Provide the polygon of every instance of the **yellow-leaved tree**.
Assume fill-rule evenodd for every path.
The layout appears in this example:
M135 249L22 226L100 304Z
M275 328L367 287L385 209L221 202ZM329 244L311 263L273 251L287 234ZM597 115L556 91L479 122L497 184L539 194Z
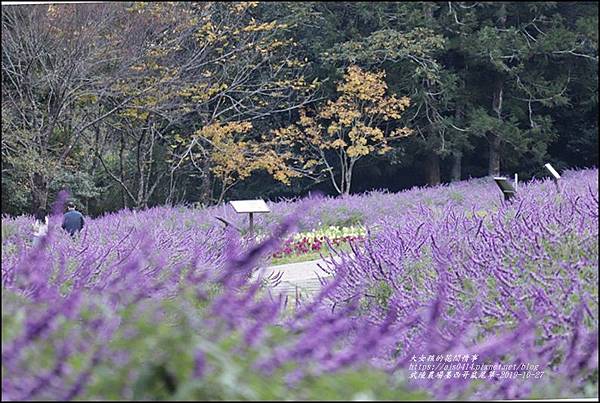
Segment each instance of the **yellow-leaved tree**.
M338 83L337 90L340 95L335 101L329 101L319 109L309 112L301 109L299 121L287 127L273 130L269 139L271 146L278 150L287 150L287 154L279 154L282 159L287 157L286 164L297 173L316 179L328 176L333 186L339 194L346 194L350 192L353 170L357 161L363 157L375 153L381 155L391 150L390 141L411 135L412 129L399 126L398 121L402 113L411 103L408 97L397 98L394 94L389 96L384 71L376 72L365 71L357 66L349 66L342 83Z
M285 170L273 164L273 153L256 143L256 129L233 131L237 122L265 122L279 114L288 113L312 101L319 81L305 82L304 72L308 63L299 45L290 37L288 24L266 16L258 2L133 2L127 6L124 20L131 32L124 38L119 37L111 48L124 49L126 62L111 86L111 102L119 103L110 135L123 151L112 164L101 153L97 153L103 167L112 179L119 184L134 206L141 207L159 196L153 192L167 184L165 203L175 203L184 196L178 184L193 182L201 202L208 203L222 199L225 192L259 166L270 171L276 179L283 179ZM233 137L203 138L205 131L209 136L224 132L232 133ZM134 169L127 170L127 160L135 160ZM135 174L135 180L124 179Z
M254 171L265 170L276 180L289 185L290 178L300 175L283 162L292 156L290 152L278 154L265 143L252 140L248 135L252 128L252 123L245 121L240 122L214 123L206 126L195 132L194 136L205 143L206 158L209 162L210 171L218 181L220 187L218 194L217 204L221 203L227 191L237 183L249 177Z

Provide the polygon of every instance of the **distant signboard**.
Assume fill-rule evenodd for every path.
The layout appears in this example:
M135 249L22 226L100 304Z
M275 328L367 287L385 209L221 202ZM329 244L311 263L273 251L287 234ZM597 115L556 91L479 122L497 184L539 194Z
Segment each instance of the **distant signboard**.
M555 180L557 180L561 178L558 172L552 167L550 163L546 163L548 164L545 164L546 169L552 174Z
M494 180L498 186L501 190L505 198L505 200L509 200L516 194L516 190L515 189L507 179L508 178L500 177L494 177Z
M269 213L270 209L263 200L241 200L237 201L229 201L235 211L238 213Z
M545 164L545 168L550 172L553 177L553 180L555 184L557 190L560 194L561 191L559 183L559 179L561 178L560 174L554 169L550 163L546 163L548 164Z

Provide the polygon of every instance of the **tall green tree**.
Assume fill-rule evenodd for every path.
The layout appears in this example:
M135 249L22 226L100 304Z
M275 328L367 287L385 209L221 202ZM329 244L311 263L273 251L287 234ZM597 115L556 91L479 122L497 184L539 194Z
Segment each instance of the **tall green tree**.
M552 116L553 109L570 105L569 91L574 79L573 62L597 61L597 56L574 24L565 19L557 3L478 3L467 10L456 8L457 21L464 20L472 26L472 33L465 38L469 46L464 45L464 52L470 69L469 78L470 92L476 102L469 112L471 132L486 139L488 146L488 175L498 175L501 170L501 160L510 168L517 168L520 162L526 160L539 164L546 158L549 144L559 137L554 127ZM586 18L582 14L577 18Z

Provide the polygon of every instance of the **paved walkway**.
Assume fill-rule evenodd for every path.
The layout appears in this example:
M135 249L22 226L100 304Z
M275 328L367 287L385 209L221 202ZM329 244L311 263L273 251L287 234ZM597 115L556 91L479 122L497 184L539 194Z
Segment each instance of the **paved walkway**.
M281 273L281 278L279 282L273 289L276 293L284 293L290 296L310 296L317 292L321 287L321 283L319 277L328 279L332 276L320 267L326 267L327 263L322 259L318 260L294 263L267 267L260 271L257 271L254 275L255 278L261 274L265 277Z

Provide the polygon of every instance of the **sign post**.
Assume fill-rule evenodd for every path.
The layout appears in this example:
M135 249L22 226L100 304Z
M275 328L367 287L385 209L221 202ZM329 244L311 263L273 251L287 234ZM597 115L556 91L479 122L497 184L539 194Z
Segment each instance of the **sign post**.
M270 209L269 208L264 201L259 199L260 200L249 200L229 201L236 213L249 213L249 231L252 236L254 233L254 213L269 213Z
M513 197L514 197L516 193L515 189L507 179L508 178L500 177L494 177L494 180L502 192L506 201L508 201Z
M560 193L560 189L558 180L561 178L560 174L552 167L550 163L548 163L544 165L547 170L551 173L554 182L558 192Z

